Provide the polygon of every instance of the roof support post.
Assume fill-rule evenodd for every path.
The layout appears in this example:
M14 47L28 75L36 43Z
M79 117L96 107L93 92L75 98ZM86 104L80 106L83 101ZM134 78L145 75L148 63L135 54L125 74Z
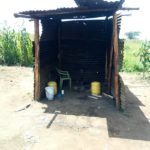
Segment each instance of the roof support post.
M113 32L115 32L114 23L114 16L113 18L113 24L112 31L111 44L109 58L108 72L108 80L107 78L108 82L108 93L111 93L111 91L112 85L111 87L112 79L112 70L113 60L114 46L114 37L115 33Z
M117 16L116 13L113 17L114 21L113 20L114 32L114 43L113 41L114 45L114 91L116 102L116 106L119 110L120 107L119 94L119 72L118 61L119 63L118 59L119 61L118 48L118 38L117 23Z
M106 47L105 60L105 80L107 83L108 77L108 45L107 47L108 43L108 33L106 33L107 37L107 41L105 42L107 42ZM106 17L105 22L105 32L109 32L107 31L108 27L108 17Z
M40 63L39 54L40 50L39 43L39 21L38 19L34 19L34 35L35 51L35 55L34 70L34 100L40 100Z

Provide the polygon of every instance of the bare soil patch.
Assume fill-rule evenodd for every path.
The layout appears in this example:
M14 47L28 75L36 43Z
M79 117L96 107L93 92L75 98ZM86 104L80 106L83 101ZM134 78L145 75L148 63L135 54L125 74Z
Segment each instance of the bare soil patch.
M86 97L83 93L71 92L66 93L64 100L60 100L50 101L44 100L40 102L33 102L33 68L17 67L2 67L1 65L0 70L0 146L0 150L42 150L40 149L48 150L97 150L101 149L108 150L114 150L118 149L122 150L131 149L142 150L140 149L149 150L150 146L150 81L142 80L138 75L123 73L122 76L126 85L127 103L127 108L125 112L120 112L116 110L113 103L110 99L100 98L97 101Z

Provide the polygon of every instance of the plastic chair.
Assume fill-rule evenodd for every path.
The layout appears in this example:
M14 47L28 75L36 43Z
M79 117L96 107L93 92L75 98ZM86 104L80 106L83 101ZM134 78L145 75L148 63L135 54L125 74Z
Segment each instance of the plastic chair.
M71 79L70 75L68 71L64 71L57 68L56 69L58 73L60 78L60 82L59 87L61 91L63 84L64 79L65 80L69 80L69 86L71 90Z

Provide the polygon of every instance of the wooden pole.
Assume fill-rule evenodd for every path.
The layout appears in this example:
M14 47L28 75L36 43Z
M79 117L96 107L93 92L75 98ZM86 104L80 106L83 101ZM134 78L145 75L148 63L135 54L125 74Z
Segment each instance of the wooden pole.
M106 36L107 34L106 48L105 61L105 80L107 83L108 77L108 17L106 17L105 24L105 32L107 32L107 33Z
M40 51L39 44L39 20L35 19L34 20L34 34L35 50L35 61L34 76L34 100L40 100L40 67L39 52Z
M59 58L58 62L59 60L59 65L61 65L61 53L62 55L61 46L61 20L59 20L58 29L58 60Z
M114 90L116 102L116 106L119 110L120 105L119 96L119 73L118 62L119 64L118 60L119 58L118 51L118 38L117 23L117 16L115 13L114 18Z
M114 17L113 19L113 24L112 33L111 44L110 53L109 60L108 73L108 93L112 92L111 91L111 82L112 70L112 66L113 62L112 64L113 58L113 53L114 39L114 33L115 35L114 30L115 32L114 25Z
M108 55L107 57L108 53L107 55L107 49L106 51L105 60L106 58L105 63L105 80L107 83L108 77Z

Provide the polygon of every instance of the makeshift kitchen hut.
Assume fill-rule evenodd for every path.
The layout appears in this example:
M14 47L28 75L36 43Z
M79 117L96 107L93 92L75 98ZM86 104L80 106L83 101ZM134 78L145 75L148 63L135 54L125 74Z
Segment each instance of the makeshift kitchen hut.
M58 65L62 70L66 70L70 73L73 84L80 82L87 84L89 84L93 81L100 81L102 85L102 90L109 93L115 98L116 106L119 108L123 107L124 103L123 101L124 97L122 96L123 88L123 83L119 75L119 65L122 61L122 56L123 42L120 42L119 38L119 34L121 19L121 15L115 14L118 10L122 9L122 5L124 0L115 1L111 2L100 0L75 0L77 7L71 8L61 8L53 10L27 11L16 13L15 17L31 18L34 22L34 27L35 33L34 44L33 48L35 61L34 64L34 100L40 100L43 96L45 87L50 80L54 80L57 75L55 69ZM39 30L39 21L41 22L42 28L42 32L40 37Z

